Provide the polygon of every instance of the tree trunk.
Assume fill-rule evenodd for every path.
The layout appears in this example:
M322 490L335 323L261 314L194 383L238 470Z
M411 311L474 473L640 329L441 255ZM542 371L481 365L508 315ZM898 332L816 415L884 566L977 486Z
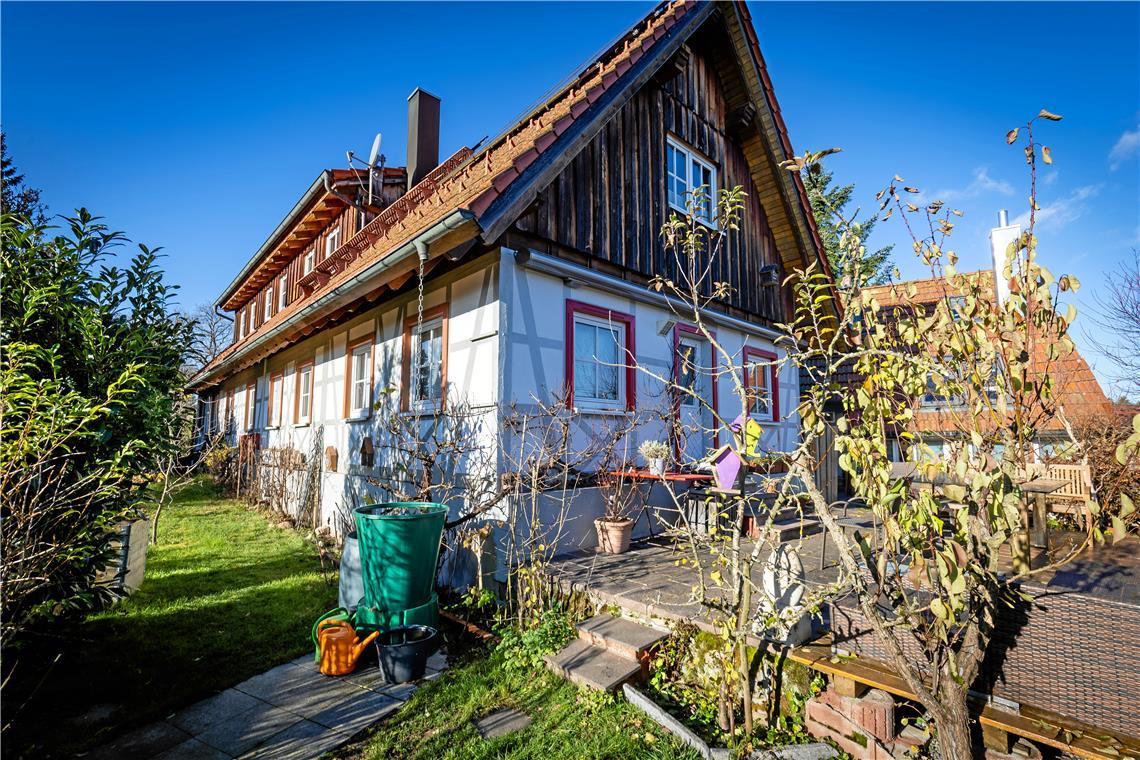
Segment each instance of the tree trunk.
M970 760L973 756L972 736L970 726L970 719L966 699L966 689L955 684L949 688L941 688L940 703L937 709L931 710L935 723L941 756L947 760Z

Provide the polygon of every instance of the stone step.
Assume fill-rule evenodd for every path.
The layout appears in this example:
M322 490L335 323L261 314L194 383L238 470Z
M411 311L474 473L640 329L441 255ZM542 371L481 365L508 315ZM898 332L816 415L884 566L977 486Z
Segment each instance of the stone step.
M642 672L641 666L637 661L625 658L606 649L592 645L580 639L575 639L558 653L547 655L545 659L548 666L552 671L573 682L596 690L613 692L625 682L639 678Z
M624 658L640 662L644 655L660 642L669 636L669 632L664 632L635 622L608 614L602 613L578 624L577 629L579 638L589 644L606 649Z
M815 517L807 517L801 518L797 516L783 520L773 521L773 528L779 542L793 541L802 537L806 537L822 531L823 527Z

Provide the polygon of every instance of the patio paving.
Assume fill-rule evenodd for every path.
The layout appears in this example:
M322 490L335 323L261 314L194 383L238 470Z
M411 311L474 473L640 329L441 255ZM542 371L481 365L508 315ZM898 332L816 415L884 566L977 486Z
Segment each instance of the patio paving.
M688 621L710 630L707 613L693 598L693 587L697 582L696 570L692 564L677 564L680 560L692 555L671 537L654 537L633 543L628 552L618 555L586 550L579 550L556 556L547 564L546 572L567 591L585 592L602 604L612 604L639 616ZM795 548L801 560L806 577L805 584L809 592L835 582L839 576L838 555L830 540L821 569L821 556L824 552L822 532L783 544ZM754 564L752 571L753 582L760 585L766 551L762 551L761 559ZM717 567L705 561L706 582L711 593L718 592L706 576ZM748 541L743 549L750 552L754 545Z
M135 730L82 756L94 760L128 758L174 760L228 760L234 758L272 758L292 760L315 758L348 742L357 733L395 712L415 691L418 684L388 684L377 666L361 667L349 676L335 678L321 675L309 653L245 681L156 722ZM429 659L425 681L436 678L446 667L446 657L439 652Z

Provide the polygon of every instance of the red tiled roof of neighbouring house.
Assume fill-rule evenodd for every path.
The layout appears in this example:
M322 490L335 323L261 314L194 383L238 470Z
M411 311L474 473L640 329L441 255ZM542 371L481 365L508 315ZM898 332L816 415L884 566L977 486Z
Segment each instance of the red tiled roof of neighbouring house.
M1077 350L1055 359L1048 358L1048 343L1043 340L1031 341L1030 371L1038 374L1048 372L1054 380L1053 394L1070 420L1083 416L1107 411L1111 405L1086 361ZM962 292L947 278L940 277L890 284L866 289L884 308L899 307L927 306L947 297L957 296ZM932 432L950 431L961 426L954 411L917 410L911 430L915 432ZM993 270L982 270L960 274L996 298ZM1062 420L1051 416L1043 427L1050 430L1063 429ZM912 286L914 290L913 296L909 291Z

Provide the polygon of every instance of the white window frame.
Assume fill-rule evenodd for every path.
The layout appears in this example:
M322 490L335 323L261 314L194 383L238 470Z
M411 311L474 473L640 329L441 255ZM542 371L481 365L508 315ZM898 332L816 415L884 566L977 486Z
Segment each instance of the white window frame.
M331 257L340 246L340 227L336 226L329 231L325 239L325 253L324 258L327 259Z
M372 354L373 344L371 340L352 345L347 353L348 366L346 370L348 399L347 410L348 419L361 419L370 415L372 403ZM356 403L358 389L362 389L364 394L360 405ZM357 374L359 366L364 368L363 376L358 378Z
M704 155L670 135L667 140L665 176L667 185L666 192L668 205L683 215L688 215L687 201L690 193L701 184L708 184L708 198L705 213L697 216L699 221L711 227L716 228L716 218L715 209L717 202L718 180L716 166ZM685 176L680 178L675 172L674 162L670 160L672 152L681 154L684 158ZM692 178L694 167L698 167L703 172L708 171L709 182L694 185ZM684 183L685 191L679 194L675 193L677 179Z
M282 423L283 398L284 390L284 372L278 372L269 374L267 409L267 429L278 429Z
M315 363L307 362L297 367L295 410L295 425L307 425L311 423L315 373ZM308 381L306 388L304 379L307 375Z
M246 385L244 396L244 410L243 430L247 432L253 431L256 427L256 393L257 383L255 382Z
M444 380L443 375L444 357L447 347L444 343L446 333L444 329L444 316L441 315L430 319L424 320L422 324L413 324L410 331L409 376L408 401L410 409L434 409L441 405L444 392ZM440 369L440 386L431 386L439 395L425 398L418 397L419 381L419 373L424 370L418 361L420 342L420 335L438 329L440 338L440 351L437 363Z
M264 301L264 317L263 322L268 322L271 318L273 314L274 298L274 282L269 282L266 287L266 291Z
M307 275L313 271L315 264L316 250L315 245L305 253L303 257L302 268L303 276Z
M288 282L288 273L284 272L278 279L277 288L278 286L277 307L278 312L283 311L288 304L287 298L288 298L287 288Z
M239 312L239 340L243 340L247 334L247 319L248 307L243 307Z
M597 398L584 395L578 382L579 342L574 340L574 354L571 358L573 363L574 395L574 406L585 409L611 411L626 410L626 365L627 326L623 321L609 320L584 313L574 312L572 329L576 332L580 324L616 333L616 361L613 366L617 376L617 393L614 399ZM595 366L603 366L595 354L590 357ZM595 375L595 388L598 380ZM580 361L587 361L585 356Z

